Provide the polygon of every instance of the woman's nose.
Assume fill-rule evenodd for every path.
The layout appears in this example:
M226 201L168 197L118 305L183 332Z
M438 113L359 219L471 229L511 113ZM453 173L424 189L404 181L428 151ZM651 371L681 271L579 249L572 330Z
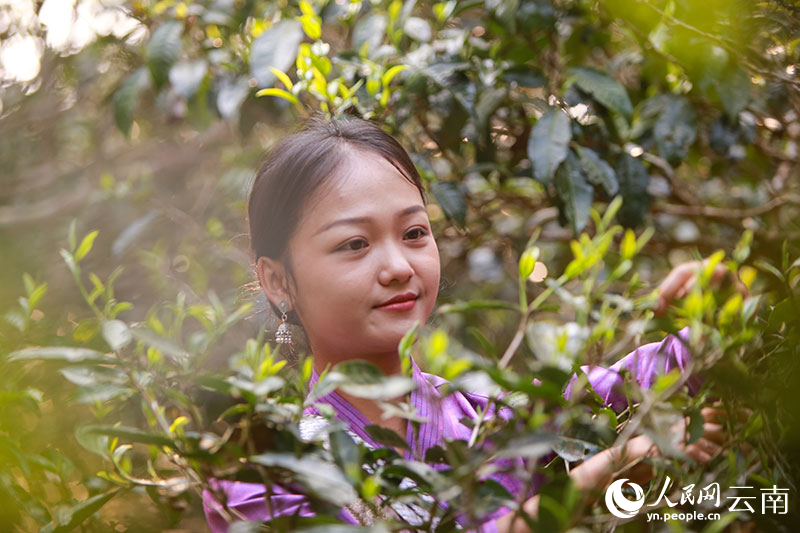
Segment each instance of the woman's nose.
M382 262L380 266L379 278L379 282L384 285L388 285L394 281L405 282L413 275L414 271L408 258L404 252L400 247L393 245L388 245L385 249L382 255Z

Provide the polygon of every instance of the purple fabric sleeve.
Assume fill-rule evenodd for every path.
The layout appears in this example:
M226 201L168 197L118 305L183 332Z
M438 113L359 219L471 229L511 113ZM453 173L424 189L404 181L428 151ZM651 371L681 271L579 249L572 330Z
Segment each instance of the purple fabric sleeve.
M685 372L691 360L691 354L688 348L689 330L688 325L675 335L670 334L661 341L649 343L641 346L608 368L584 365L580 367L586 375L593 390L613 409L619 411L627 407L627 399L621 387L624 381L620 372L625 368L643 388L650 388L658 377L677 369L681 372ZM702 385L702 380L696 376L688 379L686 383L689 393L695 395ZM576 391L577 376L575 374L566 388L564 396L569 400Z
M262 522L281 516L296 515L302 517L314 516L314 512L310 508L304 494L291 491L277 484L272 485L272 494L270 498L272 514L268 510L265 499L266 493L264 485L252 483L218 480L211 480L214 489L226 495L228 509L232 510L234 516L240 515L251 521ZM210 528L213 533L228 533L228 524L219 511L223 507L207 489L202 495L203 507ZM358 525L357 521L344 507L337 517L347 523Z

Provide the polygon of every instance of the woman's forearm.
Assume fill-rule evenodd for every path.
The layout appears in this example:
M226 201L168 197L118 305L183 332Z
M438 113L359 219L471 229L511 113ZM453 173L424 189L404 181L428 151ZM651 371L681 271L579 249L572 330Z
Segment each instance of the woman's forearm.
M570 476L575 486L582 491L600 493L607 487L616 473L629 467L634 463L649 455L657 454L657 449L649 437L641 435L627 441L624 447L613 447L600 452L570 471ZM640 472L635 476L639 482L647 479L642 479L646 473Z
M601 495L616 473L628 467L646 456L658 453L649 437L642 435L629 440L624 447L615 447L600 452L571 470L569 475L575 487L585 493L591 501ZM516 513L512 512L498 519L496 524L499 532L504 533L529 533L530 530L524 520L519 517L515 518ZM535 517L538 513L539 496L537 494L523 503L523 513ZM649 478L650 468L645 471L628 474L637 481L644 482Z

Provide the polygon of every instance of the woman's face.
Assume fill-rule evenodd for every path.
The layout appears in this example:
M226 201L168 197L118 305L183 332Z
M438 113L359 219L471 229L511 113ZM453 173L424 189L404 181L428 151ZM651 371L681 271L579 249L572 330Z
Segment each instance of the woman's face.
M379 155L365 151L351 150L339 171L310 198L300 222L288 245L295 282L291 287L292 302L304 326L314 353L324 352L329 358L342 359L364 357L396 350L399 341L415 322L425 323L435 305L440 277L439 254L421 196L417 188L403 177L395 167ZM400 300L393 304L386 303L394 299Z

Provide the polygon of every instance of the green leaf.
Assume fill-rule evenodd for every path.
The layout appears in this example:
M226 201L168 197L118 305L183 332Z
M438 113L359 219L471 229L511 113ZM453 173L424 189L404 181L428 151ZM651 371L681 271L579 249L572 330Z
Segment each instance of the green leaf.
M542 71L534 67L524 66L518 65L505 70L502 74L502 78L509 82L513 82L522 87L536 88L545 86L547 80Z
M245 77L238 77L236 78L225 78L219 83L216 101L217 109L222 117L227 118L233 118L238 116L239 110L242 104L250 92L250 88Z
M353 502L357 497L355 491L342 472L331 463L307 456L299 458L292 454L286 453L264 453L250 458L251 462L264 466L288 470L295 474L298 480L317 495L336 505L346 505Z
M117 351L131 342L132 336L128 327L125 323L119 320L111 320L103 322L102 327L102 333L104 338L113 351Z
M265 398L268 394L280 389L285 385L284 379L277 376L270 376L261 380L253 381L233 377L227 378L230 384L238 389L250 392L258 399Z
M178 62L171 67L168 77L171 85L175 92L184 98L188 99L195 95L205 79L208 72L208 66L205 60L201 59L199 60Z
M553 451L566 461L573 462L587 459L600 451L600 446L578 439L559 436L552 446Z
M557 169L554 183L560 200L560 206L566 219L570 224L574 234L580 233L586 225L590 217L590 212L594 194L594 189L587 182L577 158L570 151L565 162Z
M466 198L466 194L463 185L459 183L437 181L433 181L430 186L435 199L442 208L446 216L460 227L464 227L466 223L466 213L467 209Z
M475 106L476 126L479 134L489 136L490 119L499 106L506 100L507 94L507 89L502 88L490 88L480 93Z
M665 102L664 107L653 128L653 134L658 150L662 157L674 165L679 163L688 156L688 147L696 140L696 116L690 104L686 98L675 95L664 95Z
M387 21L385 15L373 12L363 18L359 19L354 28L352 37L353 49L361 51L364 46L371 52L377 49L383 41L387 25Z
M74 529L99 510L119 492L116 489L106 493L95 495L80 503L58 513L57 521L52 521L40 530L40 533L65 533Z
M31 360L58 361L68 363L86 363L91 362L104 363L115 362L113 359L100 352L86 348L64 347L32 347L12 352L8 357L9 361Z
M82 240L77 250L74 255L75 261L79 261L88 254L91 250L94 242L99 232L98 230L95 230L86 235Z
M175 448L175 443L167 437L161 434L153 433L133 427L99 425L90 425L82 427L82 432L86 435L97 435L118 438L126 442L130 442Z
M620 244L620 251L621 257L625 260L629 260L635 255L636 251L636 239L634 231L628 227L625 232L624 236Z
M410 448L406 440L393 430L373 424L365 426L365 429L375 442L384 446L409 450Z
M174 342L161 336L149 329L140 327L130 328L129 331L133 338L140 341L166 355L170 357L175 362L181 364L185 363L190 357L189 353Z
M612 167L595 152L589 148L578 146L576 148L580 161L582 167L588 181L592 184L602 186L610 198L616 195L619 189L619 186L616 175Z
M270 67L270 71L277 77L286 88L288 90L292 90L293 86L294 86L291 80L287 74L282 71L277 69L273 67Z
M71 253L75 251L77 244L77 239L76 235L77 231L76 229L77 223L77 219L72 219L72 220L68 229L68 240L69 250Z
M147 69L142 67L131 74L125 79L115 93L112 99L115 124L118 128L126 137L129 136L134 119L134 113L138 103L140 93L150 84L150 77ZM73 243L69 247L73 249Z
M156 89L160 89L168 79L170 70L177 60L181 52L181 36L183 32L183 23L175 21L170 21L159 26L153 33L146 47L147 66Z
M689 422L685 432L688 434L688 439L686 440L686 444L691 444L699 440L703 436L705 419L699 408L694 407L690 409L688 413L689 417Z
M498 451L497 455L500 457L523 457L532 460L542 457L551 452L557 441L555 435L543 434L532 434L514 438L507 442L503 448Z
M632 104L624 87L606 73L593 68L583 67L570 68L568 72L575 84L579 86L582 90L590 94L601 104L610 110L624 117L630 122L633 112Z
M279 22L259 36L252 44L250 56L250 69L252 76L256 79L258 86L264 88L273 86L277 79L276 75L272 72L271 67L284 72L294 63L299 47L304 35L301 23L296 20L285 19Z
M60 373L70 382L80 386L90 386L100 384L114 384L118 385L126 382L126 377L124 372L115 368L111 368L104 366L97 365L93 366L71 366L60 369Z
M427 20L419 17L408 17L405 22L403 28L404 33L414 40L420 42L430 42L433 36L433 32L430 25Z
M567 156L568 144L571 139L570 119L565 113L558 109L551 109L540 118L533 128L529 140L527 149L529 158L532 164L534 178L541 183L546 185L552 182L555 171Z
M377 367L365 361L350 361L336 365L329 376L339 374L346 378L341 380L339 386L344 392L360 398L389 400L405 395L416 387L412 379L401 376L385 376Z
M779 281L784 282L785 278L781 271L771 264L763 260L758 260L754 261L754 265L760 269L765 271L771 274L776 277Z
M381 81L384 86L388 86L397 74L407 69L409 67L406 65L401 65L403 64L393 66L385 71L381 78Z
M521 279L527 279L533 271L540 252L538 247L533 247L524 251L519 260L518 267L519 274Z
M738 121L738 114L745 108L749 102L750 97L751 81L749 75L742 69L738 67L727 68L722 77L715 81L716 91L718 96L729 118L734 122Z
M256 94L256 97L269 96L275 96L283 99L288 101L293 104L298 104L298 98L293 94L285 90L276 88L267 88L259 90Z
M639 158L635 158L627 154L623 154L617 162L616 171L620 186L620 192L623 200L623 204L619 211L617 218L622 225L628 227L635 227L640 225L644 220L650 204L650 196L647 190L650 180L649 173Z
M449 304L441 305L437 310L438 313L448 313L472 311L490 309L503 309L515 311L518 311L518 306L506 301L498 300L470 300L468 301L459 301Z

